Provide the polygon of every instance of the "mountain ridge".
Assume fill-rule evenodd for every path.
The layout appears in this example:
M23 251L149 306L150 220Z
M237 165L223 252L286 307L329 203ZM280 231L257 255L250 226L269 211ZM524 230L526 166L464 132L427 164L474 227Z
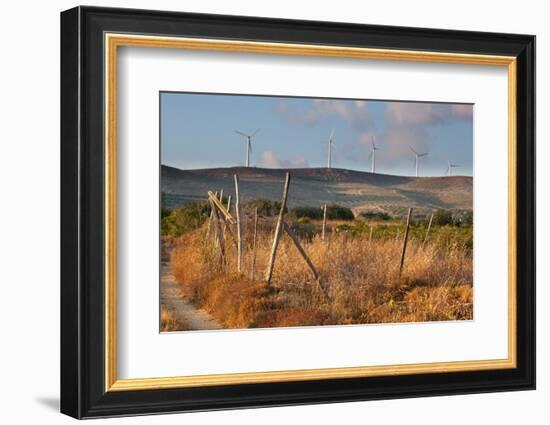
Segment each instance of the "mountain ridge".
M451 209L472 209L473 178L468 176L418 177L400 176L336 168L297 168L281 169L250 167L225 167L184 170L162 164L161 169L161 191L167 196L195 199L205 198L208 190L216 191L223 188L225 194L233 193L233 174L239 175L241 196L243 200L257 198L280 200L285 173L290 171L291 177L289 200L289 206L318 205L325 203L336 203L350 207L357 213L365 210L413 207L431 210L440 208Z

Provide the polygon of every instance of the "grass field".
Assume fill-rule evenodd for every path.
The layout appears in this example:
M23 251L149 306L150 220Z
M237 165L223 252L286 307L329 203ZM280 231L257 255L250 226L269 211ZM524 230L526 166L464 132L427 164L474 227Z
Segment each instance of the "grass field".
M193 222L176 235L163 236L164 256L170 260L172 272L180 284L186 297L197 306L207 311L225 328L252 328L457 320L473 319L472 254L472 225L432 225L427 243L423 243L426 233L427 220L415 220L411 226L403 271L399 276L399 264L403 243L404 219L381 219L329 220L326 239L320 239L321 221L299 218L288 215L287 222L299 237L302 245L321 276L318 283L288 236L283 235L279 247L272 280L269 286L264 280L273 238L275 219L272 215L260 215L257 235L255 267L252 272L252 223L251 208L243 208L243 269L237 274L237 251L229 230L225 231L225 257L222 261L211 231L207 238L207 208L195 214L187 214ZM166 327L173 331L179 325L171 323L167 312Z
M167 307L168 306L161 305L160 320L160 328L161 332L166 332L187 330L186 325L177 319L175 314L173 310Z

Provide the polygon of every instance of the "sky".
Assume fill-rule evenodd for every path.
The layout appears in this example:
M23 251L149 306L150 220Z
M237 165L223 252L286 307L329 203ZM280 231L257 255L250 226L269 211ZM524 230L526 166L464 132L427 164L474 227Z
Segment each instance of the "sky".
M327 142L333 128L332 167L366 171L371 171L371 153L373 140L376 147L376 173L415 176L415 156L411 149L428 155L420 159L420 176L441 176L446 174L449 161L459 167L453 168L453 175L473 175L473 105L460 104L366 100L302 98L264 96L162 92L160 96L161 110L161 163L183 169L241 166L246 162L246 139L234 131L237 130L249 134L259 130L252 140L251 166L273 168L327 167Z

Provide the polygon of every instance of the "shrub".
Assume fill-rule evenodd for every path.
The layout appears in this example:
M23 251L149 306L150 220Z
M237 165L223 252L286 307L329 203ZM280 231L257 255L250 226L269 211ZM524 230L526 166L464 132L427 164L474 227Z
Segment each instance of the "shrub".
M315 207L303 206L305 207L297 207L292 209L291 212L297 219L303 218L314 219L322 219L323 215L323 211L321 208Z
M246 204L253 209L258 207L258 214L261 216L273 216L278 214L281 207L281 202L267 199L257 199ZM288 208L285 206L285 213L288 212Z
M354 215L351 209L334 204L327 207L327 218L337 220L354 220Z
M295 234L300 238L306 240L311 240L316 233L316 229L314 225L310 223L310 219L306 217L302 217L297 223L292 225L291 227Z
M434 214L433 224L441 226L449 225L453 225L453 216L451 211L449 210L437 210Z
M473 225L473 211L466 211L464 215L464 224L469 225Z
M369 219L377 219L381 220L386 221L390 220L391 218L389 214L385 212L370 211L366 211L361 214L364 218Z
M199 228L205 221L209 213L209 209L206 203L198 202L185 207L178 208L163 214L164 216L161 220L161 235L166 236L179 236L186 232Z
M464 226L471 226L473 223L473 212L466 210L438 210L434 215L434 224L442 226L448 225L453 226L459 227Z

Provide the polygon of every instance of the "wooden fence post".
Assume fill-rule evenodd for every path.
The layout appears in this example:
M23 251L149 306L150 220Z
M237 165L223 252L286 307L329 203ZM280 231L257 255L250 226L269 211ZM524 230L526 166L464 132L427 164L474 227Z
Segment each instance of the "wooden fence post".
M324 204L323 209L323 214L322 233L322 240L325 240L326 227L327 209L327 204Z
M216 208L212 202L212 206L214 213L214 221L216 226L216 230L215 232L216 236L216 240L220 249L219 262L222 266L225 260L225 246L221 228L220 220L221 220L218 212Z
M258 209L256 206L254 214L254 226L253 239L252 254L251 265L250 280L254 280L255 267L256 257L256 241L257 235L258 213Z
M409 208L408 211L407 219L404 238L403 243L402 253L401 256L399 272L399 276L401 276L404 263L405 256L408 239L409 229L411 216L412 214L412 208Z
M368 226L370 227L369 238L369 242L372 241L373 227L372 225Z
M240 208L239 185L238 175L234 174L235 194L235 201L234 205L236 217L237 235L237 272L241 274L242 250L242 240L241 229Z
M228 212L229 213L230 213L231 201L231 195L229 195L228 198L227 206L226 208Z
M274 262L275 264L276 253L278 246L282 228L286 205L289 187L290 179L290 173L287 172L286 175L282 198L281 202L281 206L275 230L271 252L267 270L265 276L265 280L268 285L270 284L273 272Z
M428 236L431 228L434 215L433 212L430 217L430 218L426 233L424 240L422 244L422 248L424 248L424 244L425 246L427 239L428 241Z
M224 219L227 220L230 224L234 224L236 222L233 218L229 213L225 207L215 195L210 191L208 191L208 196L213 205L217 207L217 211L222 214Z
M211 225L214 215L214 208L211 202L210 203L211 207L211 211L208 222L206 235L205 240L205 244L208 240L210 235L211 229ZM216 198L218 195L217 191L215 194Z
M294 243L294 244L306 262L312 272L314 276L317 281L321 278L313 263L301 245L298 238L290 228L287 223L283 220L283 225L284 229Z
M228 229L226 220L224 220L223 223L223 234L224 240L226 237L226 233L227 229ZM231 195L228 196L227 208L228 214L230 209L231 203Z

